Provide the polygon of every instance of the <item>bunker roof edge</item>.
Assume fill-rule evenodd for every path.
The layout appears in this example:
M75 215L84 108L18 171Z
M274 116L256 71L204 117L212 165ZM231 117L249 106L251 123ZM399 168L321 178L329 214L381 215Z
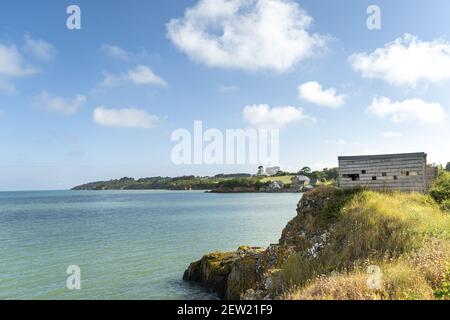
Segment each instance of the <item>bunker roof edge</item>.
M339 162L341 160L355 160L376 159L383 159L409 157L427 157L427 153L421 152L417 152L415 153L408 153L390 154L370 155L366 155L346 156L339 156L338 158Z

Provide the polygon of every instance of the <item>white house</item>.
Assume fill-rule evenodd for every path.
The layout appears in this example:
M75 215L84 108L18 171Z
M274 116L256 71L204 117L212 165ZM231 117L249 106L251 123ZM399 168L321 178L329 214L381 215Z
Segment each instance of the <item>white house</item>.
M291 179L293 187L294 186L299 186L303 187L307 185L309 185L311 180L307 176L299 175L297 176L296 176Z
M284 185L282 181L278 181L279 180L275 181L272 181L269 185L269 189L273 191L279 190L283 189Z

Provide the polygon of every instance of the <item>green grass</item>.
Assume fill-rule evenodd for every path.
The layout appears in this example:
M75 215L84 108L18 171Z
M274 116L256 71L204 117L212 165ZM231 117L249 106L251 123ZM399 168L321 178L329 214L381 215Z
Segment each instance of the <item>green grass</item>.
M289 184L291 183L291 179L295 176L293 175L284 175L286 176L273 177L269 177L263 178L261 179L261 183L264 183L276 181L280 181L284 184Z

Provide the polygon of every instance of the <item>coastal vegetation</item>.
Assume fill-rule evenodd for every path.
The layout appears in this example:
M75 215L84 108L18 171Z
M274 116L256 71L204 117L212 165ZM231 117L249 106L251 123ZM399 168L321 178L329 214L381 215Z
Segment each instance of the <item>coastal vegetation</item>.
M193 263L185 273L185 280L202 283L208 287L221 288L214 291L223 299L262 299L343 300L375 300L450 299L450 216L447 205L450 198L449 172L442 172L428 194L392 192L377 192L364 189L349 189L345 190L330 186L321 186L305 193L299 203L296 217L287 224L278 243L271 245L266 249L242 247L235 252L227 252L221 260L221 253L208 254L198 262ZM219 284L215 283L211 286L211 279L219 279L215 275L216 266L222 266Z
M293 173L281 171L272 176L260 175L254 175L246 173L224 174L220 174L213 176L196 176L164 177L153 177L137 179L128 177L113 180L93 182L78 186L73 188L73 190L154 190L158 189L167 190L215 190L241 188L248 190L258 191L260 188L267 187L272 181L280 181L284 184L291 184L291 178L300 173ZM321 171L308 172L308 177L315 177L319 181L323 183L333 183L338 179L337 168L325 169Z
M309 232L320 232L327 235L324 246L312 256L310 251L301 251L289 257L280 269L285 287L290 288L285 296L294 299L419 299L450 298L448 294L448 266L450 262L450 216L441 210L436 202L429 196L416 193L382 193L359 189L352 194L336 190L331 197L332 203L339 203L331 208L328 205L321 209L308 224ZM369 276L367 272L369 266L376 266L380 269L382 282L378 288L370 288L367 284Z
M437 181L434 183L429 192L431 196L438 203L439 203L442 209L450 211L450 171L442 171L439 176Z
M212 177L185 176L177 177L154 177L138 179L128 178L127 177L115 180L94 182L75 187L73 190L152 190L156 189L173 190L185 190L189 189L198 190L208 190L216 188L221 182L238 179L250 179L252 175L244 174L235 174L229 175L222 174Z
M275 181L280 181L284 184L289 184L291 183L291 179L296 175L288 174L284 174L286 175L270 177L262 178L261 181L263 183L269 183Z

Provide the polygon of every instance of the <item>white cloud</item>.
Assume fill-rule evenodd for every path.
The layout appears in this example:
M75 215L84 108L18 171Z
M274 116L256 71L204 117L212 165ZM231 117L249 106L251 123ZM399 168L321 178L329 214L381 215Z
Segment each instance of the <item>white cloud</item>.
M109 56L112 58L122 60L128 60L130 57L130 53L129 53L121 47L109 44L103 44L101 47L102 51L103 51Z
M0 76L7 77L21 77L30 75L35 73L35 70L30 66L25 64L24 60L22 56L18 50L15 45L7 46L0 43Z
M133 82L136 84L143 85L156 84L165 86L166 82L161 78L155 75L151 69L145 66L140 65L134 69L129 70L128 74L128 78Z
M45 61L49 61L53 59L56 55L56 48L51 44L43 40L39 39L33 39L30 34L25 34L25 42L24 51L39 60Z
M95 108L93 115L94 121L98 124L102 126L108 127L127 128L141 128L148 129L153 127L157 125L159 121L159 117L149 114L143 110L133 108L117 109L109 109L103 106L98 106L100 107Z
M166 86L167 82L163 79L159 77L147 66L140 65L133 69L129 69L127 73L125 74L116 75L108 73L104 73L104 80L99 85L105 87L110 87L119 86L127 83L131 83L137 85L155 85Z
M103 73L104 78L103 81L98 84L99 86L104 87L113 87L118 86L122 84L127 82L127 78L126 75L119 75L121 76L116 75L106 72Z
M396 132L384 132L383 135L384 139L389 139L387 140L401 138L403 136L402 133Z
M349 60L352 65L354 70L361 73L363 77L367 78L383 80L391 84L399 86L403 85L414 86L421 82L439 82L450 79L450 43L443 40L435 40L431 42L422 41L413 35L406 34L401 38L399 38L392 42L386 44L383 48L379 48L371 53L357 53L352 55Z
M231 68L253 71L260 70L271 70L281 73L289 70L298 63L308 58L314 57L318 49L325 47L326 38L307 32L313 20L295 1L289 0L201 0L194 6L187 9L183 18L173 19L167 24L168 37L175 45L192 59L212 67Z
M423 124L436 124L445 121L446 117L446 113L443 107L438 103L429 103L419 99L410 99L402 101L392 102L389 98L384 97L380 98L375 98L367 111L381 118L388 118L391 122L398 123L408 121L414 121Z
M303 84L298 87L299 98L300 98L317 105L333 108L338 108L344 105L347 96L343 94L338 94L335 88L324 90L321 84L315 81L311 81Z
M16 92L16 88L14 84L11 80L11 78L17 78L24 77L32 75L36 73L35 69L30 65L26 63L22 55L15 45L6 46L0 43L0 91L12 94Z
M303 108L298 108L291 106L285 106L275 107L271 108L270 106L265 104L259 105L252 105L246 106L243 110L243 117L245 121L254 127L267 129L272 128L280 128L289 124L297 121L316 122L316 119L304 114Z
M152 56L144 49L139 50L141 51L135 52L131 52L119 46L105 43L101 45L100 49L109 57L113 59L125 61L134 61L146 59Z
M77 112L80 107L86 102L86 97L82 95L78 95L73 99L68 99L60 97L55 96L51 96L46 92L44 91L35 97L35 105L37 108L45 110L50 112L59 113L65 115L71 115Z

